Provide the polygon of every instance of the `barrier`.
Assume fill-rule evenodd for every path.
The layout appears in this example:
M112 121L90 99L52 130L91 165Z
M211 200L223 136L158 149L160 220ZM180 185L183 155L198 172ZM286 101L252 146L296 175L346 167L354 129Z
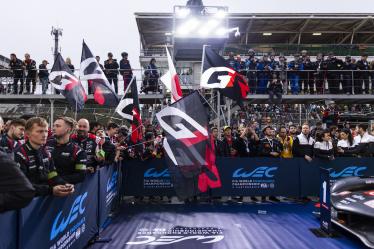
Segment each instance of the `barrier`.
M18 230L17 221L17 212L15 211L9 211L2 214L0 214L0 249L12 248L12 249L17 247L17 228Z
M119 165L112 165L101 168L94 174L87 175L84 182L75 185L75 191L72 195L62 198L56 198L52 196L34 198L32 202L25 208L18 211L13 211L0 214L0 249L29 248L70 249L80 249L85 247L90 240L99 234L99 229L104 223L112 209L113 201L118 195L118 191Z
M211 191L211 195L216 196L230 196L234 195L245 196L318 196L319 192L319 168L332 168L331 178L333 182L342 177L368 175L374 175L374 167L370 165L374 164L374 158L337 158L333 161L315 159L309 163L302 158L285 159L267 158L217 158L216 163L221 177L222 187ZM129 161L122 165L124 182L123 186L125 195L132 196L162 196L175 195L167 165L165 159L155 159L147 161Z

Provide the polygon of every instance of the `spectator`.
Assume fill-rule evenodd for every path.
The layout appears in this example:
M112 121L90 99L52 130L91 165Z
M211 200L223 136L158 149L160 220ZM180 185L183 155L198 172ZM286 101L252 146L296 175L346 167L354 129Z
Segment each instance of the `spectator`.
M297 129L296 125L292 124L289 126L289 136L293 138L291 139L295 140L296 136L297 138L298 132L297 134Z
M316 141L314 144L313 148L314 148L313 152L315 157L318 158L324 159L333 160L335 159L334 154L334 150L330 134L330 130L324 130L323 132L319 133L316 134Z
M10 61L9 66L13 73L13 94L21 94L23 93L24 83L24 67L23 62L19 59L17 57L13 52L10 56ZM18 93L18 81L20 81L20 90Z
M127 88L132 79L133 75L132 69L130 63L128 59L128 53L126 52L122 52L124 53L121 53L122 58L120 61L120 73L123 77L124 85L124 90L125 92Z
M36 62L30 58L30 56L27 52L25 55L24 65L26 74L26 94L30 94L30 93L34 94L36 89L36 77L37 73ZM32 90L30 84L32 81Z
M104 65L106 77L107 77L110 84L110 85L114 84L114 88L116 93L118 94L118 72L119 66L116 59L113 59L113 55L110 51L108 54L108 59L104 61Z
M4 121L0 115L0 136L2 136L4 129Z
M295 54L294 56L294 60L289 63L288 66L290 72L289 73L290 76L289 76L291 84L291 90L292 94L296 95L299 94L300 90L300 82L299 84L300 78L300 71L304 70L303 67L302 59L300 58L299 54Z
M272 104L280 104L282 101L283 86L281 82L277 79L277 75L275 74L273 74L273 78L268 87L268 92L271 105ZM274 99L274 95L275 95L277 99L275 101Z
M282 146L282 150L280 156L282 158L292 158L293 156L292 154L293 140L292 136L288 136L286 127L282 126L283 127L280 127L278 136L277 137Z
M370 146L371 148L374 141L374 137L370 135L369 134L367 130L368 129L368 125L366 124L360 124L358 127L358 133L356 137L355 135L354 142L355 146L357 146L357 151L360 156L365 156L363 157L371 156L372 152L371 150L370 152Z
M101 60L100 56L95 56L95 58L97 62L99 65L100 69L104 72L104 70L105 70L103 65L100 63L100 58Z
M278 78L283 85L283 94L287 94L288 90L288 86L287 71L287 65L286 58L282 55L280 56L279 57L279 62L276 69L278 76Z
M343 128L340 133L340 138L337 145L338 149L338 155L341 156L350 156L354 155L355 151L355 149L354 151L355 146L352 134L349 128Z
M297 135L293 142L293 150L292 152L294 157L301 157L305 158L308 162L312 162L313 151L313 147L315 140L310 136L310 132L309 125L307 124L303 124L301 134Z
M266 126L263 130L263 132L265 136L264 138L260 139L259 143L258 154L259 156L268 157L279 157L283 149L281 144L277 139L273 138L273 130L271 126Z
M368 56L367 54L363 54L361 57L361 60L358 60L357 63L356 62L358 72L357 72L355 80L355 94L369 94L369 78L370 74L369 70L370 70L369 64L367 60ZM364 82L364 89L362 88L363 84Z
M343 79L342 84L343 92L346 94L352 94L353 82L353 70L356 70L356 65L352 63L351 57L352 56L348 55L345 57L345 61L342 66L343 74L342 72Z
M256 93L257 83L257 75L256 71L258 62L255 56L255 51L252 49L251 49L248 51L249 55L248 59L246 59L245 63L245 67L247 71L247 76L249 88L249 92L252 94Z
M249 127L241 127L240 131L240 135L235 141L235 146L234 146L237 150L238 156L241 157L246 157L255 156L256 150L257 141L256 140L251 138L251 135L252 137L254 131Z
M223 130L224 132L224 137L222 141L222 155L225 157L233 157L237 156L237 149L233 146L235 146L235 139L232 135L232 131L231 127L227 126L225 126Z
M98 128L95 133L95 135L101 139L98 144L98 154L103 154L105 159L103 164L105 165L109 165L115 161L116 148L114 144L110 141L109 137L107 137L103 128ZM101 150L105 153L100 152Z
M155 93L158 89L158 84L159 74L158 69L155 63L156 63L156 59L154 58L153 57L150 61L150 62L145 71L144 75L145 75L143 83L143 87L142 92L146 92L151 91Z
M117 143L116 139L117 141L116 137L119 131L119 125L113 122L109 122L111 123L108 123L107 128L107 134L110 140L113 144L116 144Z
M57 172L50 153L42 146L47 142L48 124L43 118L35 117L28 120L25 127L26 133L28 137L28 141L24 144L15 150L15 160L20 168L32 184L35 191L36 196L43 196L53 194L53 195L63 197L72 194L74 191L74 186L65 182L59 175Z
M262 59L257 63L257 70L258 84L256 92L259 94L265 94L267 88L268 82L271 76L271 73L272 69L267 55L264 55Z
M324 57L322 53L318 53L316 57L316 62L314 62L314 67L313 67L315 71L314 73L316 85L317 94L323 94L324 92L325 77L326 63L324 59Z
M78 129L76 130L76 134L71 135L71 140L75 143L79 145L86 153L87 157L87 170L93 173L96 169L98 165L102 164L105 160L105 155L102 154L99 148L99 143L103 144L106 141L101 141L101 138L96 136L95 134L89 134L89 123L87 119L80 119L78 122Z
M103 125L101 123L97 122L90 122L90 128L91 126L90 133L92 134L96 134L96 131L100 129L103 129Z
M219 139L218 134L219 136L218 129L217 127L213 127L212 130L212 135L214 140L215 148L215 152L216 156L223 156L222 149L222 141Z
M10 159L8 155L0 149L0 208L0 213L5 212L10 210L19 209L23 208L29 204L33 198L35 194L35 190L30 182L27 178L17 166L17 165L14 161Z
M309 92L310 94L314 94L314 71L313 73L314 67L314 63L312 63L309 56L307 55L303 57L303 69L304 71L302 75L303 77L302 79L304 83L304 93L307 93L309 87Z
M319 122L316 122L316 126L311 130L311 138L312 136L315 140L316 135L318 132L322 132L323 130L323 123L321 121L317 121Z
M47 60L43 60L42 62L43 63L39 65L39 74L38 74L40 82L41 82L42 86L42 94L46 94L47 88L48 90L49 78L48 80L49 73L47 68L47 64L49 64Z
M70 58L68 56L65 61L65 62L71 71L74 73L75 69L74 65L72 63Z
M327 77L329 92L331 94L338 94L339 92L340 79L341 71L343 65L343 61L335 57L333 52L329 52L328 57L326 61Z
M47 141L46 147L51 154L55 164L58 174L67 182L73 184L79 183L83 181L85 177L87 160L87 156L85 151L76 144L70 140L70 136L74 130L76 126L76 121L70 118L66 117L60 117L55 120L53 125L53 129L54 137Z
M25 128L26 122L24 119L15 119L10 121L9 127L8 131L1 136L0 141L0 147L13 158L13 154L14 150L22 145L21 141L24 137Z
M236 70L236 65L235 67L236 62L235 59L234 54L233 52L229 52L229 58L226 60L229 65L232 69Z
M242 60L240 55L237 55L235 60L234 69L238 72L242 74L243 74L243 72L245 68L245 62L243 61Z

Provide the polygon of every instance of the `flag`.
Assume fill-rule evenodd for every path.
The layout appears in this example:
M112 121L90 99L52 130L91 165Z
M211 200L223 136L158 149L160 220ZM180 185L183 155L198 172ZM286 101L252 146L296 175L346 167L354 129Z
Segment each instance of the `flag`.
M166 134L163 143L164 148L171 163L169 169L173 179L176 192L180 196L192 196L198 193L207 191L208 187L213 188L220 187L221 183L215 163L214 143L211 142L210 132L208 126L208 114L197 91L196 91L165 108L156 114L157 119ZM199 188L192 188L196 186Z
M116 112L122 117L131 121L133 120L133 97L130 95L132 94L126 94L128 90L131 86L133 82L136 79L133 76L127 88L125 93L116 109ZM136 85L136 80L135 83Z
M66 99L73 110L79 112L84 108L84 104L87 99L87 96L79 80L75 76L68 66L66 64L60 53L56 58L50 73L49 78L51 83L54 88L60 91L60 92Z
M166 48L168 63L169 71L164 74L160 79L166 87L171 93L171 97L172 103L182 98L183 97L182 92L180 85L179 77L176 72L173 62L173 61L170 55L167 46Z
M227 97L236 101L239 106L243 107L243 103L242 100L245 99L249 91L248 83L244 77L233 69L225 60L225 59L215 52L209 46L205 46L203 52L204 50L202 65L203 72L201 78L201 87L206 88L218 88L221 94Z
M95 101L100 105L111 107L115 107L119 105L119 100L115 92L109 83L107 79L99 65L94 56L84 41L83 40L82 54L81 58L80 73L80 79L88 82L88 86L92 89Z

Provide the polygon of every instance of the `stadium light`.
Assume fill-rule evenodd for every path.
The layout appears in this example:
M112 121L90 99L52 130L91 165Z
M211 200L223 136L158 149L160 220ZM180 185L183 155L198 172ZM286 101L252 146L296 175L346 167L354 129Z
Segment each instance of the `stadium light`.
M323 34L318 32L316 33L311 34L314 36L321 36Z
M190 13L190 9L188 8L184 8L180 7L178 8L177 8L175 12L176 12L177 19L178 18L186 18Z
M218 10L215 15L216 18L221 19L225 18L227 14L227 12L221 9L222 10Z
M220 22L218 20L212 19L207 22L209 23L207 23L200 28L198 32L200 36L206 36L210 33L217 27Z
M228 29L224 28L220 28L216 31L216 35L221 36L222 36L228 33L235 31L235 37L239 37L240 35L239 27L236 27Z
M177 30L177 34L182 36L186 36L187 35L192 31L196 29L199 24L199 21L195 18L191 18L180 26L179 27Z
M272 34L273 33L266 32L262 34L264 35L262 36L271 36Z

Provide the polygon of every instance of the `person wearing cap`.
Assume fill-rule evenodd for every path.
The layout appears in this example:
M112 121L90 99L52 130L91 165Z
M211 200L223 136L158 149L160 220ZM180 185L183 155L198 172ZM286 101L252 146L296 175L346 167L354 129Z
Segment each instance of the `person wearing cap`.
M258 62L255 56L255 51L252 49L248 50L249 56L245 61L245 68L247 72L247 76L249 88L249 92L253 95L256 91L257 83L257 75L256 71Z
M353 79L353 75L352 71L356 69L356 65L352 63L351 56L349 55L348 54L345 58L345 60L342 67L343 73L342 72L343 79L342 84L343 92L346 94L352 94Z
M120 74L122 75L124 83L124 90L125 92L127 88L129 83L130 83L133 76L133 74L130 63L128 59L128 53L126 52L122 52L124 53L121 53L122 58L120 61Z
M222 140L222 155L225 157L233 157L237 156L236 141L235 137L232 136L232 130L230 126L224 126L223 131L224 129L224 137Z
M47 60L43 60L42 62L43 63L39 65L39 72L38 74L39 80L42 86L42 94L46 94L47 88L48 90L49 78L48 80L49 73L47 68L47 64L49 64Z
M361 56L361 60L358 60L356 64L357 64L357 70L359 71L357 74L357 78L355 78L355 86L354 88L355 94L369 94L369 78L370 74L369 69L370 71L368 60L367 62L368 54L367 55L366 53ZM364 89L362 89L362 83L364 83Z
M113 59L113 55L110 51L108 54L108 59L104 61L105 74L108 80L111 85L114 84L114 88L116 93L118 94L118 72L119 66L116 59Z
M343 61L335 57L333 52L329 52L328 54L328 58L326 61L327 74L327 78L329 93L332 94L338 94L339 92L341 70L343 65Z

